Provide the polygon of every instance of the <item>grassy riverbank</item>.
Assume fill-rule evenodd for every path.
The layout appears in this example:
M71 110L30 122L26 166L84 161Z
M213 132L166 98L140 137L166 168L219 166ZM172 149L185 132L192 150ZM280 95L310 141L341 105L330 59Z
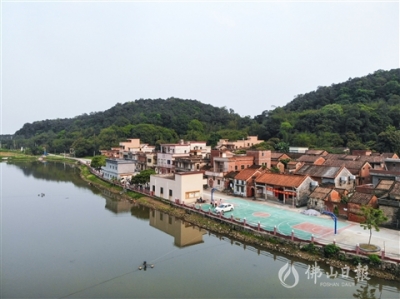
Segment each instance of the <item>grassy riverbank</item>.
M305 242L293 242L289 240L270 235L266 235L249 229L243 229L235 227L227 223L206 217L202 214L186 210L159 199L145 196L141 194L130 191L125 192L121 187L101 180L90 172L87 166L81 165L81 175L83 179L99 188L104 188L112 192L122 200L128 200L150 208L155 209L173 216L216 234L251 245L258 249L279 252L305 261L323 263L339 268L343 268L348 264L354 271L359 263L369 267L368 273L373 276L389 280L400 281L400 276L399 265L394 264L389 267L383 265L377 256L370 257L358 256L341 252L339 248L332 244L323 246L319 246Z

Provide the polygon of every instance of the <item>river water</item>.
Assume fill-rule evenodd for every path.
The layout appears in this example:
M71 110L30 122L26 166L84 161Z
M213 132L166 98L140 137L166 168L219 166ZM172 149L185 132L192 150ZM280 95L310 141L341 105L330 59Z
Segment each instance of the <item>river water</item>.
M168 215L109 197L80 179L77 168L67 164L48 162L11 163L1 162L0 167L1 209L1 298L399 298L400 288L398 283L369 277L367 271L360 269L358 276L354 272L301 261L281 254L258 249L232 240L214 235ZM145 260L148 266L145 270L138 270Z

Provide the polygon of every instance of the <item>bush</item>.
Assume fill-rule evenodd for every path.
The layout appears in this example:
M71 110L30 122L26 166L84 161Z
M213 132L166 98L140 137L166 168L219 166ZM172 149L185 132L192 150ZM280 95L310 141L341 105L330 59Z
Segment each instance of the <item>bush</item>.
M301 251L305 251L311 253L311 254L315 254L318 250L318 249L314 244L310 243L306 245L301 248Z
M324 245L323 253L324 251L324 256L328 258L335 256L340 250L340 248L334 244L329 244L325 246Z
M377 265L381 263L381 260L377 254L371 254L367 257L369 258L369 262L374 265Z
M353 265L357 265L361 263L361 258L357 256L353 256L352 261Z
M346 257L344 253L339 253L338 258L340 261L345 261L346 259Z

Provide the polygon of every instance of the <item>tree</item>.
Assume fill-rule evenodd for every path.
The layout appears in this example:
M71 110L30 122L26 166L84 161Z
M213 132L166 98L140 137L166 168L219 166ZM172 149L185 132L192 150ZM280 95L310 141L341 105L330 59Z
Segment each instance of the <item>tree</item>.
M147 183L150 182L150 176L156 173L155 172L153 169L148 169L142 171L131 179L131 184L138 185L142 185Z
M360 225L365 231L366 229L370 230L370 235L368 245L370 245L371 238L372 234L372 229L375 229L375 231L380 232L379 225L387 221L388 219L384 214L382 210L376 209L370 206L361 206L362 217L363 216L364 217L364 221L360 223Z
M98 155L92 158L90 166L96 169L101 169L101 167L106 165L106 157L102 155Z

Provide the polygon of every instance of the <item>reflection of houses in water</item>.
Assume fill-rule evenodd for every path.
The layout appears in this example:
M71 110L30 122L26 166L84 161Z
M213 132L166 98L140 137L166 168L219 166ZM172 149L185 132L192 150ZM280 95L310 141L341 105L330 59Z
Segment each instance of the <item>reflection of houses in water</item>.
M129 202L129 201L124 200L120 200L112 199L108 197L105 197L106 201L106 203L105 208L117 214L119 213L123 213L130 212L132 207L134 204Z
M175 217L159 211L155 210L150 210L150 225L174 237L174 244L179 247L191 246L196 244L203 243L203 235L206 234L206 231L181 220Z

